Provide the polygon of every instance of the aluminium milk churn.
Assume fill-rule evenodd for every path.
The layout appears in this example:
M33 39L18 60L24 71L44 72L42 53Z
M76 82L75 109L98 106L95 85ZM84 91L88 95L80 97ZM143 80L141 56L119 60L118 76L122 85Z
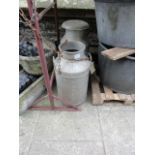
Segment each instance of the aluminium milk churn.
M58 96L65 100L66 101L71 105L75 105L73 106L79 105L85 102L87 96L87 92L89 76L89 71L91 63L88 58L84 55L85 45L81 42L74 41L72 42L68 42L59 46L59 50L61 51L61 56L58 56L54 61L54 65L56 76L57 88L58 92Z
M61 42L62 44L65 40L72 41L78 41L83 42L87 47L88 45L88 34L89 24L86 22L82 20L68 20L64 22L63 23L61 27L64 29L65 29L65 33L62 39L61 38Z

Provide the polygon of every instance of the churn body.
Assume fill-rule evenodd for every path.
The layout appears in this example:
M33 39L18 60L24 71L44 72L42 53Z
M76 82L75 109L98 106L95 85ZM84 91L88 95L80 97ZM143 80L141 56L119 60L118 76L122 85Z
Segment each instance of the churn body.
M72 61L62 58L56 58L56 60L54 61L56 77L58 93L58 96L65 100L66 101L70 103L68 104L75 105L79 105L85 102L87 96L87 92L89 76L89 72L90 62L88 61Z

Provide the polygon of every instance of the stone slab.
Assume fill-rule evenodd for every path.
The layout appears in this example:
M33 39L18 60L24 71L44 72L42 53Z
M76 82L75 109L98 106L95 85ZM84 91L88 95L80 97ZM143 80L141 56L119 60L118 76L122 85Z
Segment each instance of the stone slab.
M97 140L101 140L100 129L98 117L97 110L96 108L87 103L81 106L81 111L79 112L55 112L51 111L45 112L40 112L40 114L34 135L34 139L41 140L41 139L50 140Z
M93 141L95 142L90 141L74 142L55 141L57 142L50 141L47 141L41 140L43 141L33 141L35 142L31 145L30 152L29 150L28 155L105 155L103 147L102 142L98 141Z
M134 138L136 136L134 135L135 131L134 132L135 124L135 115L134 107L118 106L120 107L110 106L112 107L108 110L104 110L104 107L98 109L101 123L102 137L104 142L106 154L109 155L134 155L135 153L135 147L134 149L135 143L134 144L135 140Z

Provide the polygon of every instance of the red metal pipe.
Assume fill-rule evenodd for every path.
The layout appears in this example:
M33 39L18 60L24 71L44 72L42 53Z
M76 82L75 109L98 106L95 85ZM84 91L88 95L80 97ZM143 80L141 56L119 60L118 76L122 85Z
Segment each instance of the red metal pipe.
M28 8L30 18L32 18L33 11L33 7L32 0L27 0Z
M33 106L29 109L32 110L37 110L41 111L39 110L48 111L52 111L50 110L59 111L65 111L63 110L70 112L76 112L81 110L76 108L75 109L71 107L59 106L55 107L57 106L52 107L50 106Z
M79 107L71 105L70 103L63 99L57 96L54 96L53 94L53 99L57 100L61 102L63 102L64 106L61 107L64 107L65 105L65 109L68 108L70 109L71 108L75 110L79 110L78 111L80 110ZM34 101L34 104L36 104L48 98L46 97L48 96L44 96ZM36 108L37 110L38 106L33 106L33 110L34 109ZM56 106L53 106L53 108L56 108ZM42 106L45 107L47 106ZM48 105L47 107L49 107ZM40 108L41 110L41 107ZM43 107L43 109L44 109L44 108Z
M42 69L42 70L44 77L45 84L47 91L49 102L50 100L51 107L47 106L34 106L29 109L40 110L55 110L64 111L62 110L69 111L76 111L80 110L75 106L72 106L71 104L66 101L65 101L59 97L53 95L52 88L51 88L53 81L54 77L54 73L53 71L51 78L51 82L49 77L47 64L45 56L45 54L44 50L40 33L39 20L39 16L33 3L32 0L27 0L28 7L29 11L29 14L31 19L31 21L33 17L34 31L33 29L34 36L37 44L38 52ZM61 101L66 105L59 107L54 106L54 99ZM40 99L40 101L46 98L44 97Z
M52 2L49 6L39 13L39 20L41 20L44 16L54 5Z
M48 72L47 64L44 52L41 36L40 34L39 19L38 12L37 14L36 9L34 10L32 9L36 7L32 5L35 5L32 2L32 0L27 0L29 11L31 19L32 19L32 15L34 18L34 25L35 29L34 34L37 45L39 57L40 57L40 61L42 69L42 70L44 77L45 84L47 91L49 99L51 105L54 106L53 102L52 91L50 87L50 80ZM34 17L33 15L34 13Z

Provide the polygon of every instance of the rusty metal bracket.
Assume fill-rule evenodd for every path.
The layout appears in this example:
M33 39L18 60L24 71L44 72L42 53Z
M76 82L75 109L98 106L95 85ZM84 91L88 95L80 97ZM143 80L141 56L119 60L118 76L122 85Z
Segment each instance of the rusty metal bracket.
M46 13L52 8L55 6L55 2L54 2L49 5L49 6L39 13L39 20L41 20Z
M52 89L51 87L53 82L54 74L54 73L52 74L51 79L50 81L50 79L48 71L46 59L41 36L40 32L39 19L40 21L39 15L36 10L35 3L34 5L35 1L33 0L27 0L28 8L31 21L31 23L33 18L33 27L34 27L33 31L37 46L38 50L38 52L42 69L43 74L44 76L44 80L47 91L48 97L48 99L51 105L50 109L49 106L43 107L42 108L39 106L32 107L32 109L38 110L46 110L44 109L53 110L60 110L60 111L64 110L66 110L64 111L73 109L71 110L75 111L79 109L78 108L73 106L62 99L58 97L53 95ZM65 104L65 106L58 107L54 106L54 99L57 100L62 101L68 104ZM49 9L52 7L50 6L47 10L43 12L42 15Z

